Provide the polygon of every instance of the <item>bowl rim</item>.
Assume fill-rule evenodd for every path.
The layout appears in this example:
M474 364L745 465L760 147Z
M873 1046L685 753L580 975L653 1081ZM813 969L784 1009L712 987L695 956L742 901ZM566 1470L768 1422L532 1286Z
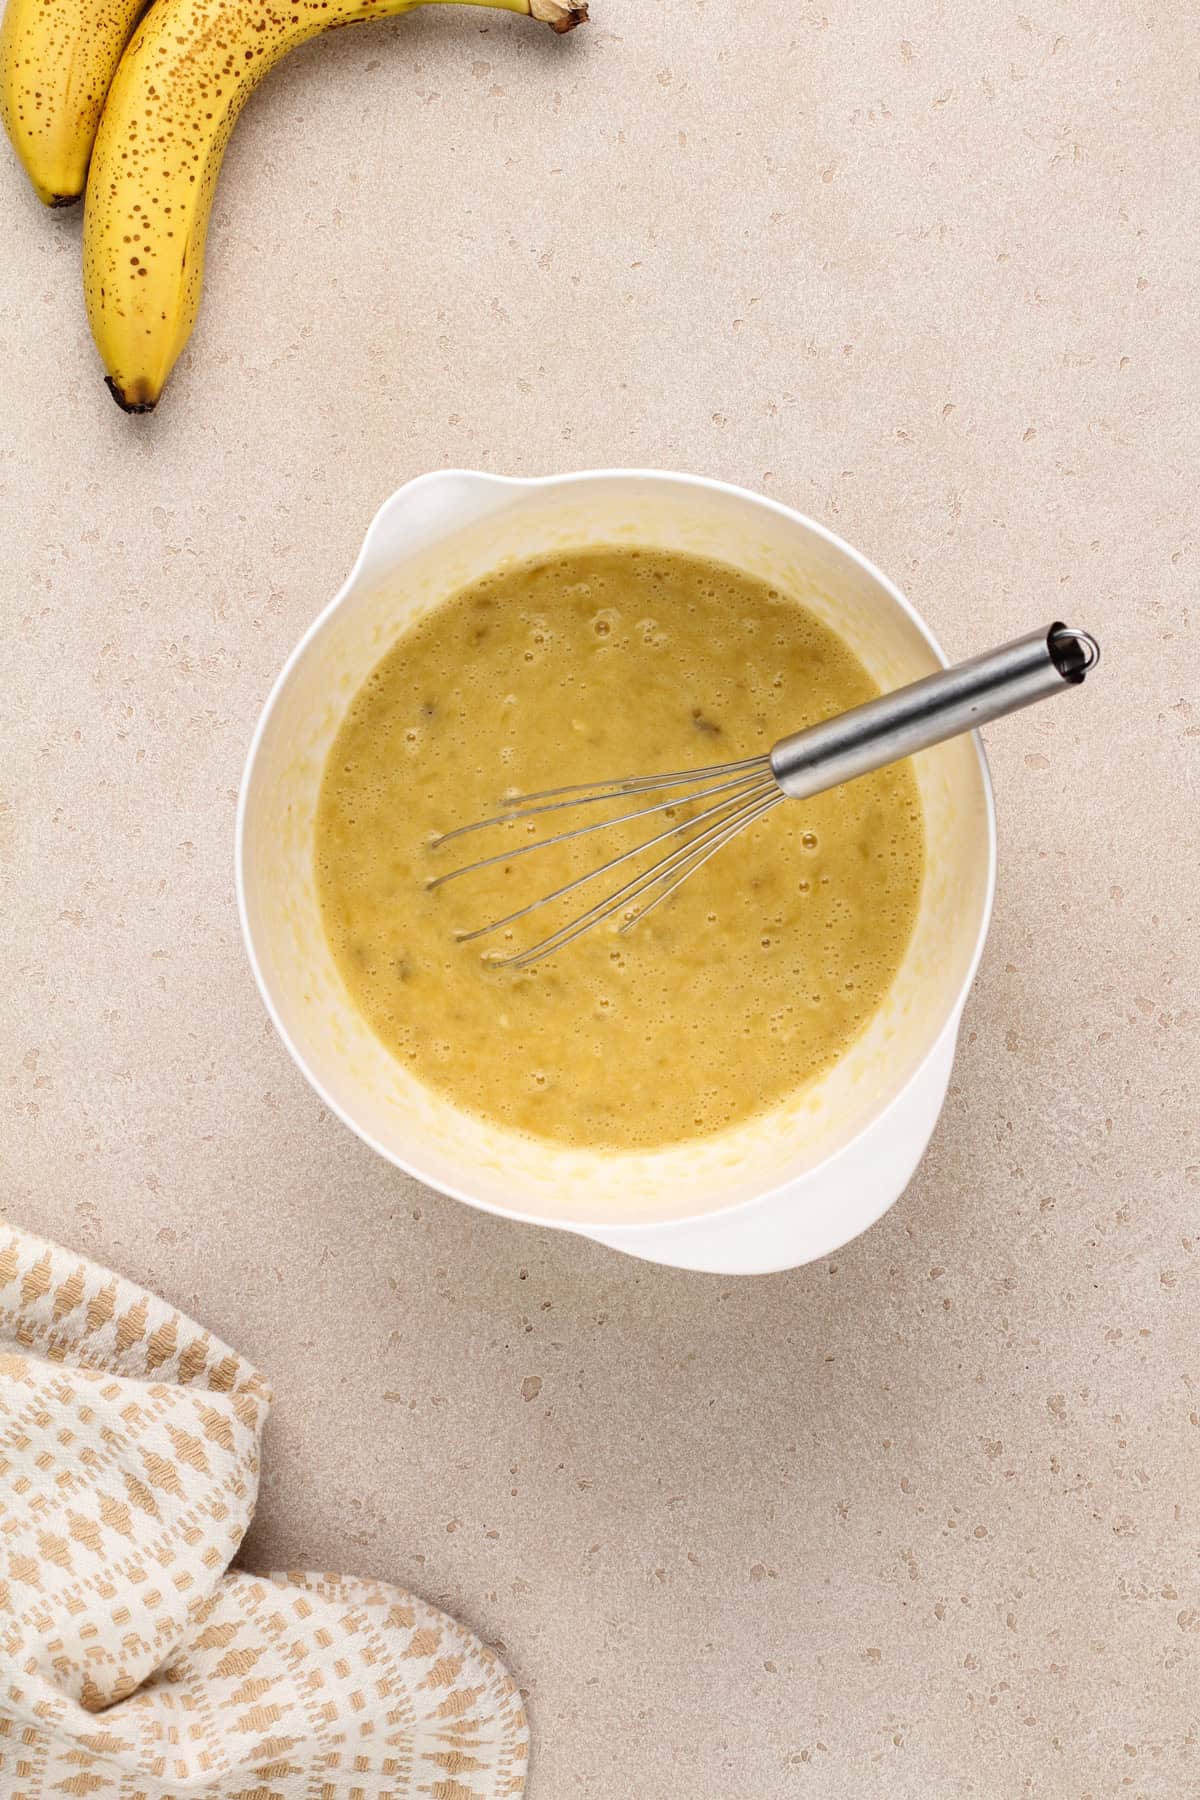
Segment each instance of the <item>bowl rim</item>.
M733 483L681 471L617 466L530 477L509 476L457 467L429 471L401 485L375 511L349 574L301 635L276 676L254 726L239 783L234 834L235 891L242 939L255 983L271 1023L297 1069L330 1112L383 1160L438 1192L496 1217L586 1235L610 1231L631 1235L687 1229L761 1205L795 1185L812 1181L829 1169L849 1146L901 1108L941 1051L947 1031L955 1031L980 964L993 913L997 879L997 831L994 792L985 750L978 730L969 733L979 768L987 844L987 868L977 936L959 989L927 1051L898 1090L846 1144L839 1145L801 1174L786 1177L761 1191L723 1205L666 1219L558 1218L485 1199L431 1173L386 1146L350 1115L315 1076L280 1016L257 953L246 895L247 811L259 753L274 711L294 672L324 628L352 592L371 557L388 512L401 495L456 479L511 489L515 493L609 481L626 481L697 488L750 502L802 527L854 562L908 618L942 668L950 665L938 639L905 594L875 563L829 527L776 499ZM899 1197L901 1190L879 1208L877 1218Z

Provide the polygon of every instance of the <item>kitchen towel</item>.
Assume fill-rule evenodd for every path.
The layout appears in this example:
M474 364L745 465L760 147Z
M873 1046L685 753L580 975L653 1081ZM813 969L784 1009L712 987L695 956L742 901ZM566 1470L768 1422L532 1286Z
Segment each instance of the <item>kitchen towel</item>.
M528 1732L520 1697L498 1658L470 1633L411 1594L381 1582L312 1573L254 1575L229 1568L253 1513L269 1386L249 1363L154 1295L70 1252L0 1221L0 1796L12 1800L418 1800L506 1800L523 1792Z

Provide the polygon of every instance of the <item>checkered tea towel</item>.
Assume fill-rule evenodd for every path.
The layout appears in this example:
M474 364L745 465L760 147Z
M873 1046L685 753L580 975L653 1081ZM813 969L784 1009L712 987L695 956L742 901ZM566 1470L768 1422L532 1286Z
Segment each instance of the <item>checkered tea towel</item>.
M0 1221L0 1796L13 1800L500 1800L522 1794L529 1736L519 1695L498 1659L470 1633L414 1596L383 1583L311 1572L255 1576L229 1567L252 1516L258 1481L260 1435L271 1396L262 1375L222 1343L137 1285Z

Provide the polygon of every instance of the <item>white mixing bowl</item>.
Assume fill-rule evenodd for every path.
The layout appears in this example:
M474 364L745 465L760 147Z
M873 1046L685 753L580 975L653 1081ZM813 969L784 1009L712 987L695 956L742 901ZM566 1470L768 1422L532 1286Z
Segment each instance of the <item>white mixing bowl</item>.
M773 1110L720 1136L655 1152L612 1154L544 1144L481 1122L418 1083L379 1043L352 1005L324 937L313 871L314 821L325 756L360 683L401 632L454 591L508 559L618 542L686 551L732 563L803 600L848 643L883 689L911 681L946 663L935 641L901 593L857 553L826 530L775 502L726 485L676 473L605 471L538 480L509 480L468 472L433 473L404 486L378 512L349 580L304 636L274 686L252 741L240 795L236 848L239 907L250 961L270 1015L295 1061L325 1102L380 1155L444 1192L487 1211L577 1232L651 1261L729 1273L775 1271L826 1255L870 1225L901 1194L926 1146L945 1097L961 1012L982 950L995 882L995 828L987 766L977 737L958 738L915 759L927 837L926 875L912 941L885 1004L838 1064Z

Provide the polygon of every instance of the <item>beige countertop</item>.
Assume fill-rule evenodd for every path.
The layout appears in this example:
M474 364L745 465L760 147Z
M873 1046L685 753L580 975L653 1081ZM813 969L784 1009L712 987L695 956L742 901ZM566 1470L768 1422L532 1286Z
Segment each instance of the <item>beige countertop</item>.
M193 343L153 419L123 418L105 395L78 293L78 217L44 215L1 157L3 363L0 876L7 975L0 1007L3 1181L11 1214L153 1285L260 1362L277 1386L260 1510L245 1560L375 1573L414 1587L500 1644L528 1698L535 1736L532 1798L1164 1797L1200 1793L1197 1358L1197 755L1197 24L1186 8L1049 0L1024 12L978 0L857 6L801 0L593 0L594 25L566 40L490 15L423 16L311 44L277 72L237 128L215 207L207 298ZM900 581L956 655L1063 612L1099 631L1106 665L1081 703L1043 709L988 733L1003 839L996 915L941 1126L911 1189L878 1226L828 1263L742 1283L645 1267L572 1239L479 1216L396 1175L320 1109L266 1024L240 945L230 872L234 795L253 720L285 654L346 571L379 500L414 473L451 463L517 473L623 463L686 467L762 489L829 522Z

